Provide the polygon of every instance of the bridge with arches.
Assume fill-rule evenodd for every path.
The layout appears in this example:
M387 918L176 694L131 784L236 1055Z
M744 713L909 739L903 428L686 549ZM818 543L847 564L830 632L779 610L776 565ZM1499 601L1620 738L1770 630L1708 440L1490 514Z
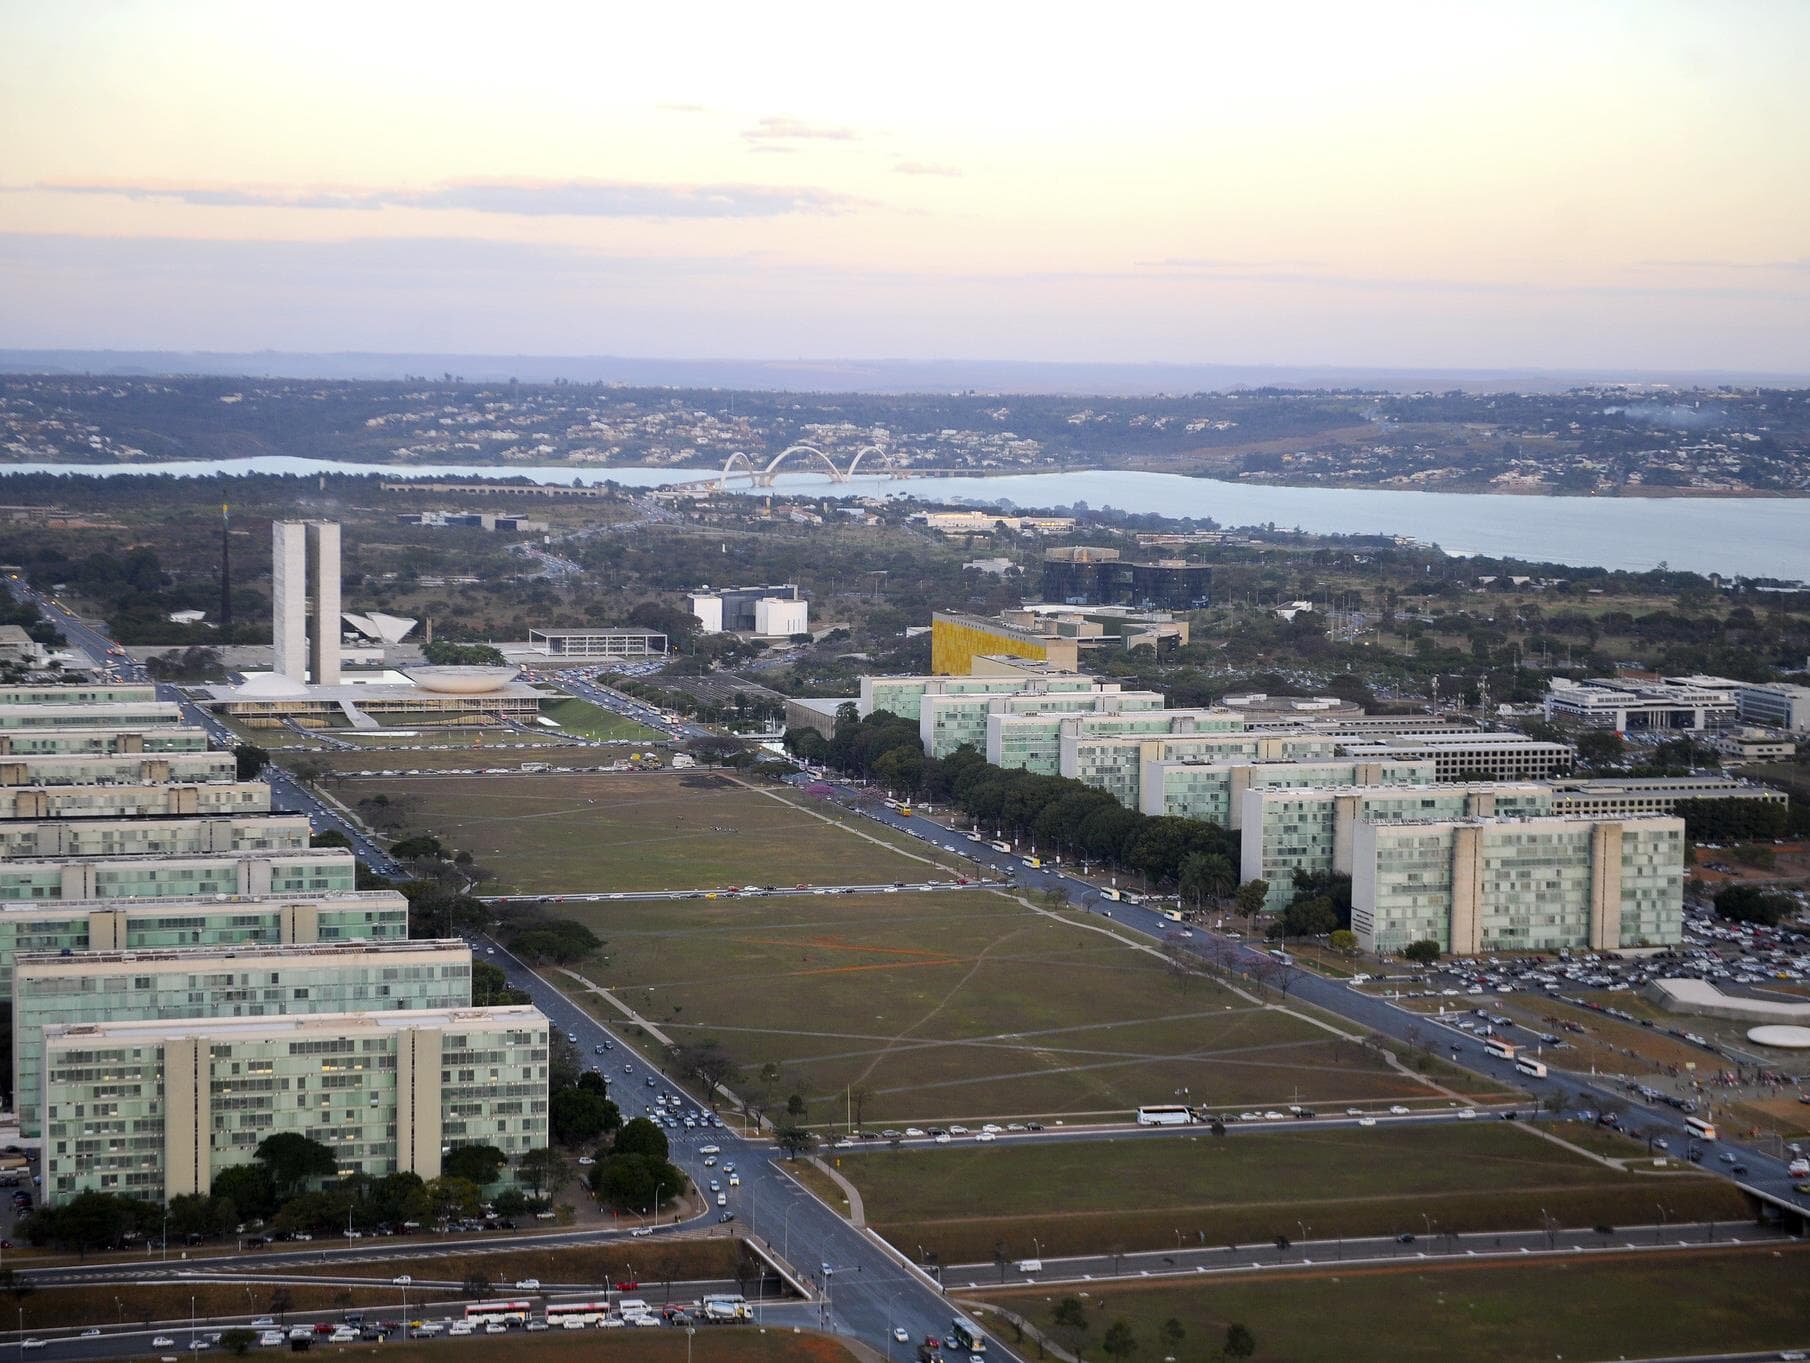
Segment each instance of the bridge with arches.
M794 456L801 456L806 464L820 463L834 483L845 483L855 476L865 458L871 454L886 459L886 451L877 445L864 446L856 452L845 469L838 468L832 457L817 447L806 444L795 444L783 450L762 468L742 452L736 451L729 456L715 485L718 489L727 488L732 477L746 476L754 487L772 486L782 464Z

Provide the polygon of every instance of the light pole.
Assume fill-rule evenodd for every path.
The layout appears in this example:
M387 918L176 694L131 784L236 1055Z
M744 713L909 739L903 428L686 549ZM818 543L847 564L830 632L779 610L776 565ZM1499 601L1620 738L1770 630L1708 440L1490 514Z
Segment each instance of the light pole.
M1656 1234L1656 1244L1663 1238L1669 1219L1669 1211L1661 1204L1656 1204L1656 1209L1659 1213L1661 1219L1659 1228Z

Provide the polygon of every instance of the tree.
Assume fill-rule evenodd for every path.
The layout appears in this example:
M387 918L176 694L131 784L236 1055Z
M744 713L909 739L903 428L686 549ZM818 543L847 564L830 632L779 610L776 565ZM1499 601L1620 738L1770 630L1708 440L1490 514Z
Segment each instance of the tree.
M443 1175L427 1183L426 1192L437 1215L450 1219L477 1215L482 1203L482 1189L470 1180L452 1176Z
M506 1154L495 1146L479 1144L455 1147L442 1158L442 1173L451 1176L466 1179L483 1188L495 1183L508 1162Z
M636 1117L625 1123L616 1135L612 1150L617 1154L637 1154L661 1161L669 1159L669 1142L663 1130L645 1117Z
M552 1090L549 1099L549 1126L552 1140L560 1145L577 1146L593 1144L610 1130L613 1123L620 1121L619 1111L613 1102L587 1087L574 1084Z
M1102 1339L1102 1350L1112 1358L1128 1358L1137 1351L1138 1346L1134 1335L1128 1323L1122 1319L1114 1321L1107 1329Z
M1720 917L1731 921L1757 923L1769 926L1775 925L1794 912L1794 903L1786 895L1762 890L1757 886L1733 883L1718 891L1713 901L1716 914Z
M268 1171L274 1193L279 1200L286 1198L309 1179L329 1177L338 1172L338 1159L331 1148L297 1132L280 1132L265 1138L256 1148L253 1158Z
M273 1289L270 1296L267 1309L270 1314L277 1317L285 1325L288 1311L293 1309L293 1295L287 1286L278 1286Z
M260 1163L227 1167L215 1176L212 1187L214 1197L231 1203L239 1220L253 1221L266 1219L275 1212L278 1202L269 1169Z
M1180 864L1177 884L1180 897L1191 902L1198 908L1203 900L1218 900L1233 892L1238 883L1237 872L1228 858L1218 854L1196 852L1188 855Z
M800 1154L808 1154L815 1148L817 1141L815 1133L800 1125L789 1124L778 1129L775 1133L775 1142L790 1160L796 1160Z
M1186 1329L1177 1317L1171 1316L1165 1320L1159 1328L1159 1338L1166 1350L1172 1351L1177 1350L1186 1338Z
M1261 879L1253 879L1240 885L1235 893L1234 902L1237 912L1245 918L1254 918L1263 908L1269 890L1268 881Z
M1232 1323L1227 1328L1222 1351L1227 1359L1248 1359L1256 1353L1256 1341L1251 1331L1241 1323Z
M1625 742L1619 734L1606 730L1590 730L1579 735L1575 744L1579 760L1593 768L1611 767L1619 764L1625 752Z
M1431 965L1438 960L1442 950L1438 942L1431 939L1423 939L1411 943L1402 949L1401 954L1403 958L1421 965Z
M1356 934L1349 929L1343 928L1334 931L1329 935L1328 944L1331 949L1347 957L1353 957L1359 952L1359 942Z
M238 1327L223 1331L218 1344L224 1350L238 1357L244 1357L257 1342L259 1336L249 1328Z
M1078 1296L1067 1295L1058 1302L1052 1313L1052 1322L1069 1339L1071 1350L1079 1356L1080 1340L1090 1326L1085 1306Z
M1330 900L1324 897L1316 897L1306 900L1293 902L1284 909L1279 920L1282 935L1286 937L1305 937L1329 934L1337 928L1337 918Z
M667 1160L636 1153L612 1155L592 1169L590 1185L601 1201L618 1211L645 1212L663 1205L682 1192L686 1182L684 1174Z
M788 1097L786 1103L786 1112L789 1117L796 1118L801 1118L806 1115L808 1108L806 1101L801 1094L795 1092Z
M236 762L236 773L239 781L248 781L255 779L269 763L269 753L261 747L247 743L240 743L232 749Z
M558 1188L570 1173L566 1157L557 1150L547 1147L524 1152L517 1160L518 1177L527 1184L537 1197Z
M674 1058L682 1074L697 1081L706 1088L706 1101L713 1104L719 1090L726 1085L737 1082L741 1075L741 1067L733 1057L725 1051L717 1040L710 1038L678 1047Z

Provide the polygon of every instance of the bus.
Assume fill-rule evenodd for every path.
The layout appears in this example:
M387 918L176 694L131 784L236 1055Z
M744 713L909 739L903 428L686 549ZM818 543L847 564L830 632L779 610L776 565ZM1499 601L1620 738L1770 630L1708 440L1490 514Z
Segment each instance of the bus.
M1185 1105L1169 1104L1141 1105L1137 1110L1136 1118L1138 1125L1189 1125L1194 1119L1190 1108Z
M957 1348L970 1354L980 1354L986 1352L986 1342L983 1334L977 1325L964 1317L956 1316L950 1322L949 1338L954 1341Z
M1521 1056L1516 1056L1514 1060L1514 1067L1516 1071L1530 1076L1543 1078L1548 1076L1548 1068L1544 1062L1531 1057Z
M532 1314L532 1302L524 1301L497 1301L468 1304L465 1308L465 1319L474 1324L488 1324L494 1322L509 1326L524 1326Z
M576 1301L572 1302L548 1302L545 1311L545 1319L549 1327L555 1329L564 1328L571 1329L596 1326L611 1313L611 1307L607 1301Z
M913 808L910 804L902 803L896 807L898 813L902 816L908 818L912 817L914 812Z
M1517 1054L1518 1048L1515 1044L1493 1036L1486 1039L1484 1049L1486 1054L1495 1058L1514 1060Z
M1694 1116L1687 1116L1684 1123L1686 1131L1693 1137L1705 1141L1715 1141L1719 1138L1716 1127L1708 1120Z

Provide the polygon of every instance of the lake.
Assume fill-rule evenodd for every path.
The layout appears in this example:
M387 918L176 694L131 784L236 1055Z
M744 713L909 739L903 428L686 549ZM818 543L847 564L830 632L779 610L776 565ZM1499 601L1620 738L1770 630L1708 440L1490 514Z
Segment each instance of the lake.
M1008 501L1020 507L1109 506L1130 512L1213 518L1227 527L1270 524L1315 533L1395 534L1434 543L1455 554L1499 555L1574 565L1643 571L1661 564L1704 573L1810 579L1810 499L1525 497L1482 494L1265 486L1142 472L1094 471L898 480L862 477L843 485L809 473L781 474L775 490L792 494L896 496L931 500ZM322 472L403 477L516 477L544 483L612 482L646 488L708 477L708 470L440 465L391 466L264 456L228 463L176 462L146 465L19 464L4 467L4 472L137 476L216 477L229 474L313 474Z

